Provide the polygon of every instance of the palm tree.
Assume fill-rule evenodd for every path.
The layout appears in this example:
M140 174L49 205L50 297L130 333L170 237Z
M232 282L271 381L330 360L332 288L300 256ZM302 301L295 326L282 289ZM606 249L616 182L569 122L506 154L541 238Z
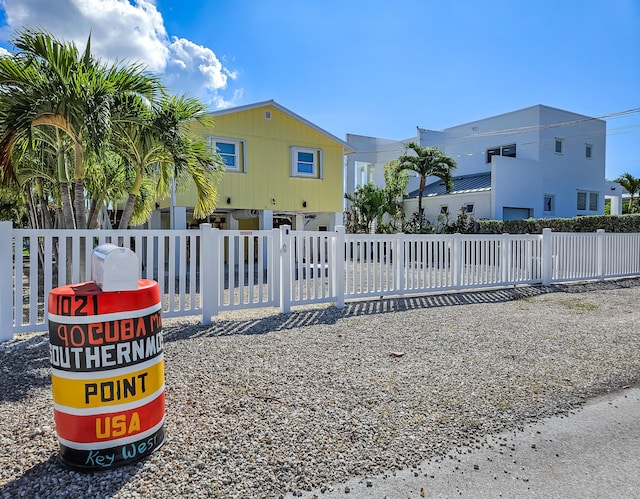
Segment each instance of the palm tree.
M614 181L618 183L630 194L630 198L627 210L628 210L628 213L633 213L637 210L634 204L634 198L637 193L640 192L640 178L635 177L629 173L625 172Z
M16 54L0 57L0 167L3 181L16 177L12 160L13 147L22 136L31 140L33 127L53 126L71 140L73 149L72 165L66 165L62 141L57 152L59 164L58 173L66 228L86 228L87 224L84 182L85 178L87 154L99 154L111 132L111 120L113 108L123 101L136 97L152 102L156 100L162 88L158 78L145 72L140 64L107 66L90 54L90 37L82 54L74 44L59 40L49 33L26 29L19 31L13 45L19 50ZM70 176L73 182L73 212L68 186Z
M114 120L113 144L117 152L123 157L125 164L134 174L135 178L129 192L120 222L119 228L127 228L129 224L145 178L152 177L156 179L155 193L159 196L167 195L173 181L179 184L190 179L195 185L198 197L194 210L195 218L204 218L214 210L217 202L217 180L224 170L222 160L219 155L207 148L205 140L190 133L189 124L196 120L208 127L213 123L207 116L204 104L197 99L184 96L164 96L157 107L145 107L143 102L138 102L138 120ZM147 196L147 203L155 202L155 198Z
M388 230L392 233L402 229L405 220L404 203L409 176L408 171L398 172L397 170L398 160L394 160L384 165L384 172L383 172L385 184L383 188L386 200L385 210L389 217L389 223Z
M376 187L373 183L369 183L362 186L357 186L353 194L346 193L344 197L348 200L352 202L355 217L354 224L354 232L361 232L370 233L373 227L374 221L380 222L385 212L385 208L387 200L383 189Z
M419 229L422 230L423 226L424 214L422 205L423 193L426 186L427 177L434 176L440 178L445 184L447 192L451 191L453 187L453 181L452 172L457 166L455 161L451 158L445 155L441 150L436 147L422 147L414 142L405 143L406 152L398 160L397 171L401 171L408 170L417 173L420 178L418 197L418 209L417 214L419 222Z

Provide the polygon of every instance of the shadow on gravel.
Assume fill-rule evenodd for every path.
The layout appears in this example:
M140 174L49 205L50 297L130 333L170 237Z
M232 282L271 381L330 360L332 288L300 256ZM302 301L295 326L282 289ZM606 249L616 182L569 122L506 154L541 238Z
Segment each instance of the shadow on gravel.
M522 286L490 290L448 293L397 298L384 298L346 303L343 311L332 307L324 309L295 311L288 315L280 314L257 319L239 320L218 319L208 326L190 326L186 328L182 325L165 327L165 341L175 341L195 337L202 337L263 334L275 331L324 324L335 324L339 319L358 316L398 312L419 309L475 304L501 303L553 293L583 293L594 291L622 289L640 286L640 278L627 278L599 282L556 284L546 287L540 285L534 286Z
M17 401L22 399L35 389L42 388L47 388L51 386L48 335L36 335L24 340L16 340L0 345L0 401Z
M164 326L164 341L176 341L197 337L264 334L279 330L285 330L321 324L335 324L339 319L366 315L390 313L418 309L506 302L553 293L583 293L594 291L624 289L640 286L640 277L598 282L557 284L548 287L540 286L523 286L499 289L427 295L399 298L386 298L346 303L342 311L332 307L310 310L295 310L289 315L277 314L259 319L237 320L218 319L208 326L194 324L186 327L182 324ZM10 342L0 343L0 402L22 400L35 389L51 387L48 334L44 333L22 339L19 336Z
M0 489L0 497L4 498L25 497L29 498L64 497L114 497L121 488L135 476L145 460L133 464L112 470L93 473L78 473L64 467L58 462L57 455L51 455L48 459L26 471L23 475L3 485ZM75 489L61 489L61 483L68 483L74 483ZM63 476L73 473L74 477L71 481Z

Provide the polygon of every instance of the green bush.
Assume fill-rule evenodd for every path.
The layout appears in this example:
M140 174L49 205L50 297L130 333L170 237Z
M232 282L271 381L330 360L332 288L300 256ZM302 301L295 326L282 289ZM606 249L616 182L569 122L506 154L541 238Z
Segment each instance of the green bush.
M585 216L570 218L556 218L513 220L508 221L494 220L477 220L478 233L493 234L509 233L514 234L540 234L544 228L549 228L556 232L594 232L599 229L603 229L607 232L614 233L629 233L640 232L640 214L630 214L617 216Z

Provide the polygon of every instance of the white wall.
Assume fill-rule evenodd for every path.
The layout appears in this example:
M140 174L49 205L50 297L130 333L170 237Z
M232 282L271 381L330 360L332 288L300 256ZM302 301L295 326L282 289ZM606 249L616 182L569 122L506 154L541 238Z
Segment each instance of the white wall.
M417 142L422 146L437 146L458 164L453 176L492 172L492 196L490 218L502 218L503 207L531 208L533 217L570 217L604 213L604 196L610 194L610 186L605 183L606 122L586 116L542 105L531 107L436 131L418 128ZM381 165L398 157L404 152L403 142L347 134L347 142L359 152L348 156L347 170L352 169L356 160L376 164L376 185L383 185ZM598 210L577 211L577 191L598 193ZM516 158L493 156L493 163L487 163L487 150L516 143ZM544 212L544 195L553 195L554 206L552 213ZM555 153L555 138L563 139L563 154ZM408 193L418 188L418 180L415 176L409 183ZM592 157L586 159L586 143L591 145ZM352 192L356 184L352 174L350 182ZM442 204L454 204L438 200ZM436 179L430 177L428 184ZM416 209L407 210L408 215Z
M537 218L542 216L544 199L542 174L538 162L506 157L496 157L492 161L492 179L491 190L492 194L491 219L503 219L503 208L526 208L531 210L531 216Z
M373 182L377 187L384 187L384 165L389 162L399 158L405 151L404 143L417 138L416 137L400 141L352 134L346 134L346 141L356 152L346 156L345 167L345 193L354 193L355 187L361 184L356 172L356 163L369 163L374 165L375 170ZM412 177L409 182L408 191L417 189L419 182L417 177Z
M532 217L570 217L603 213L605 195L610 189L605 183L606 122L600 120L546 106L539 105L445 129L441 132L420 130L421 144L438 146L458 163L454 176L491 171L493 199L492 217L502 218L502 207L519 207L532 209ZM577 211L577 191L598 192L598 210ZM488 149L516 143L516 164L512 158L497 156L493 158L497 165L486 162ZM544 195L553 195L554 207L552 213L543 212ZM563 139L563 154L555 153L555 138ZM592 158L586 158L586 143L591 145Z
M486 150L493 148L517 143L517 158L532 160L538 160L538 151L536 146L538 139L539 105L528 108L448 128L439 132L419 129L420 142L421 146L436 146L455 160L458 166L454 173L457 176L491 171L491 165L486 160Z
M541 123L543 127L540 134L540 163L544 173L543 189L546 193L555 195L557 216L571 217L581 214L603 214L604 197L607 186L605 182L606 122L577 114L546 107L541 108ZM577 207L577 190L599 192L598 210L578 212ZM562 154L555 153L555 138L562 138ZM592 144L592 159L586 158L585 150L586 144ZM561 122L564 126L555 126Z
M458 215L459 208L469 203L474 203L474 209L473 216L476 220L492 218L491 205L491 192L487 190L486 191L459 193L446 195L430 196L423 197L423 206L425 217L433 226L437 226L441 206L447 205L449 212L449 221L454 221ZM414 198L405 200L404 205L405 212L407 219L410 219L413 213L417 212L417 198Z

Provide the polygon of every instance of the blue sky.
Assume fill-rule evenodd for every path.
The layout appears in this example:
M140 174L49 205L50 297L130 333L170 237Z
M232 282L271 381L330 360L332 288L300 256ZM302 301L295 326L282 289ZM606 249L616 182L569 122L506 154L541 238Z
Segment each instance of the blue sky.
M640 0L402 0L390 1L328 0L1 0L0 47L11 49L7 41L20 26L43 27L60 37L74 40L82 46L91 30L93 51L106 59L140 60L162 75L174 92L186 92L204 99L214 109L272 99L342 139L348 133L404 140L415 135L416 126L436 130L541 103L594 117L608 117L607 178L613 178L626 171L640 177ZM619 112L632 111L621 117L612 117Z

